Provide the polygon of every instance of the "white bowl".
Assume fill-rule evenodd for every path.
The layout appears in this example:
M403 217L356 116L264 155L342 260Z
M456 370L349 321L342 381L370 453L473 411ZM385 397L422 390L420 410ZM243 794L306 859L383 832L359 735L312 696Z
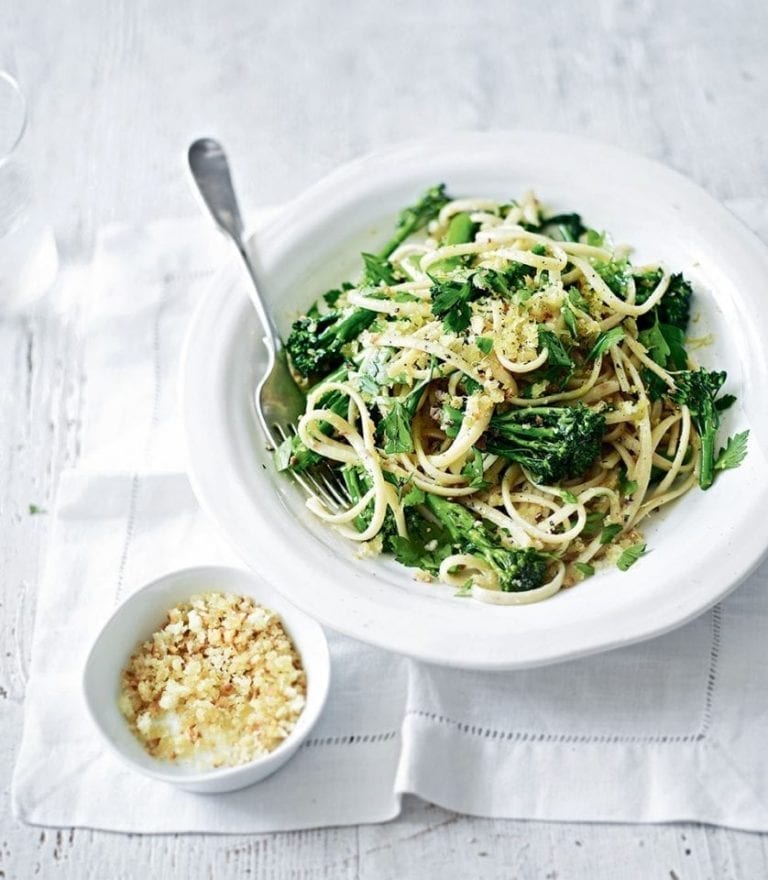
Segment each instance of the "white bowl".
M131 596L117 608L96 639L86 661L83 678L85 700L93 720L109 746L128 765L146 775L194 792L216 793L236 790L252 784L273 773L295 753L321 714L327 695L330 676L330 662L326 638L319 625L284 599L279 593L254 574L230 568L213 566L186 569L170 573L148 584ZM300 656L307 676L307 701L293 731L274 751L246 764L203 772L159 760L149 755L131 731L118 706L121 672L139 643L148 638L162 622L168 609L196 593L211 591L229 592L251 597L260 604L278 613Z
M704 365L728 370L727 390L738 394L738 404L725 414L721 437L750 427L749 455L740 469L724 473L706 493L696 488L643 528L651 551L627 572L608 570L539 604L515 607L490 606L455 597L450 586L414 582L413 572L387 559L356 559L355 547L307 512L302 494L288 477L277 474L253 415L253 391L264 359L258 324L248 300L250 286L236 253L223 267L192 323L183 360L182 408L191 478L199 500L224 531L242 558L293 602L330 627L364 641L439 664L486 669L512 669L549 663L635 642L678 627L722 598L755 567L768 545L768 463L764 455L768 434L767 305L768 252L756 237L705 192L675 172L626 152L568 135L515 132L446 136L363 158L340 169L293 201L255 239L263 269L265 291L281 331L322 292L359 271L361 251L372 251L388 237L398 211L431 184L443 180L452 194L510 198L532 187L553 211L579 210L589 223L636 247L637 261L659 259L690 277L696 289L694 334L714 333L714 344L695 353Z

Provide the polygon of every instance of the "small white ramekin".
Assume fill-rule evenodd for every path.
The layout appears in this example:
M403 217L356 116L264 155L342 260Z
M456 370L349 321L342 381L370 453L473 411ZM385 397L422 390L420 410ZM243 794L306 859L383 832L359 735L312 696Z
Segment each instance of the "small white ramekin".
M322 629L316 622L282 598L278 592L254 574L236 569L212 566L175 571L149 583L121 604L102 628L90 651L84 668L83 687L86 704L96 726L108 745L119 758L136 770L146 775L190 791L205 793L228 792L248 786L273 773L296 752L321 714L327 696L330 678L330 662L327 642ZM213 591L228 592L251 597L258 603L278 613L300 656L307 676L307 701L293 731L275 750L246 764L201 772L190 767L156 759L149 755L131 731L118 706L121 672L139 643L149 637L163 622L166 611L193 594Z

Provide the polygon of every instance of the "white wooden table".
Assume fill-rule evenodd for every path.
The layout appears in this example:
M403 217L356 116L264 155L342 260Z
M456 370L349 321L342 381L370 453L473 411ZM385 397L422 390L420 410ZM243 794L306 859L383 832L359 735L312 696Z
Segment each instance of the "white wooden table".
M718 197L768 196L768 134L764 116L768 98L768 5L763 1L599 0L586 4L554 0L545 5L506 0L374 3L308 0L222 2L117 0L77 0L66 4L11 0L0 9L0 52L8 53L32 103L30 142L41 196L54 225L65 264L88 261L99 225L115 220L142 223L155 218L187 215L195 209L180 165L185 146L197 135L214 133L226 143L240 175L243 203L252 206L284 200L351 155L395 140L453 128L532 127L578 132L628 147L682 170ZM2 582L0 613L0 750L4 792L0 804L0 878L87 877L445 878L758 878L768 876L768 837L697 826L614 826L492 821L462 817L419 802L407 802L401 818L391 824L247 837L178 836L148 837L22 827L11 817L7 786L21 728L40 554L49 518L28 513L29 503L49 507L61 469L77 461L79 390L88 379L77 371L77 342L65 316L48 307L34 317L0 317L0 494Z

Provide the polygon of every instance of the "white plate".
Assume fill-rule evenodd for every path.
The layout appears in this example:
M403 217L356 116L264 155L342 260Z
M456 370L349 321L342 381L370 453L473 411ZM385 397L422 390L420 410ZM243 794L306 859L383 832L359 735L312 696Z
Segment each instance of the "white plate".
M544 664L631 643L677 627L718 601L755 567L768 544L768 464L763 453L768 425L766 361L768 252L728 211L683 177L659 165L606 146L568 136L534 133L477 133L412 144L355 161L321 181L289 206L258 240L268 296L281 331L321 293L358 272L360 253L386 240L398 211L434 182L445 181L451 194L511 198L532 187L551 210L578 210L590 224L636 246L636 259L660 259L689 276L696 288L693 334L713 333L714 343L698 353L703 364L728 370L727 389L738 394L740 402L726 414L722 435L750 427L750 453L741 469L724 474L708 492L693 491L644 529L651 552L628 572L607 571L540 604L518 607L494 607L455 597L451 587L414 581L412 572L388 560L357 560L354 547L310 516L291 480L276 474L255 423L251 397L262 356L259 328L248 300L248 282L235 254L222 270L191 324L183 365L182 403L191 478L199 499L246 562L298 606L332 628L369 643L441 664L482 669L510 669Z

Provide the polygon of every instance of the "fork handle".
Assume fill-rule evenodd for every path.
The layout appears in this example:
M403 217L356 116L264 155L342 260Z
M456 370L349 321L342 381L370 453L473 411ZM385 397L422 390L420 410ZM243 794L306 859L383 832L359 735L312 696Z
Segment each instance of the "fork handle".
M265 333L265 343L273 358L282 350L282 341L261 293L260 279L246 245L244 234L244 226L235 193L226 153L220 143L210 138L202 138L192 143L188 152L188 160L191 173L203 202L221 231L230 237L236 246L247 268L253 283L253 302Z

